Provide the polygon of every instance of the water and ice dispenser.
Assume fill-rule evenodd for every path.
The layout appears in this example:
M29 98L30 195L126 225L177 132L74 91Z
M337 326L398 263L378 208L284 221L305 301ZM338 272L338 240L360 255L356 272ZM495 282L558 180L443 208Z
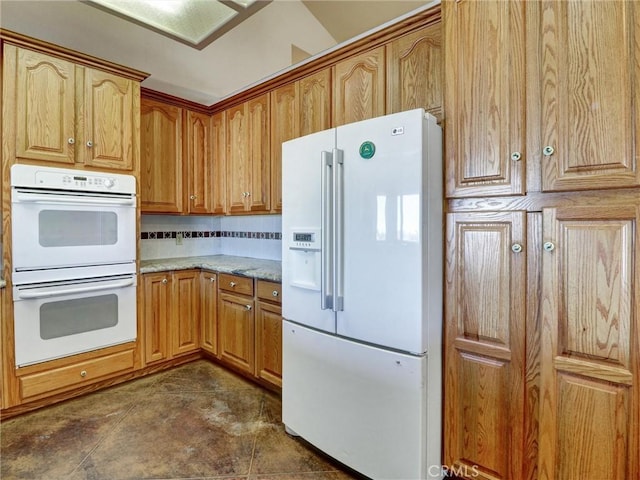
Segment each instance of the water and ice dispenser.
M321 291L321 233L320 229L308 228L290 229L288 237L288 250L290 271L289 280L290 285L311 290Z

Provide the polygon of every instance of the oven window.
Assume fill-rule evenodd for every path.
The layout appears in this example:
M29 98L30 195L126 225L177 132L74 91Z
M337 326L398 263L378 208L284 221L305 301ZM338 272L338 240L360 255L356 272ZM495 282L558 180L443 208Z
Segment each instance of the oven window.
M113 294L95 296L45 303L40 308L40 337L45 340L74 335L81 333L113 327L118 324L118 296Z
M58 210L41 210L39 214L39 242L42 247L54 247L115 245L117 241L118 233L117 214L113 212L94 211Z

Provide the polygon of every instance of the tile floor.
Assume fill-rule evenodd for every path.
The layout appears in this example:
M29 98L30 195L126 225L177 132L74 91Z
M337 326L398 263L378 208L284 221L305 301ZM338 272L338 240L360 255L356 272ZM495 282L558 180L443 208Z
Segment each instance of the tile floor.
M281 402L278 396L206 360L201 360L189 364L4 421L0 426L0 479L59 480L190 479L265 480L341 480L359 478L303 442L287 435L281 422Z

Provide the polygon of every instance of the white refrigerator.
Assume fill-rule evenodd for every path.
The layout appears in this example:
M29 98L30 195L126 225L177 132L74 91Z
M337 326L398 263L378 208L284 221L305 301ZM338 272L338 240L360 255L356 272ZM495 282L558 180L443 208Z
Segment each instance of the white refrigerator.
M319 449L365 476L377 479L400 479L407 480L441 478L441 379L443 250L442 159L441 130L432 116L418 109L350 124L285 142L282 147L283 203L282 225L283 237L283 385L282 389L283 421L288 432L300 436Z

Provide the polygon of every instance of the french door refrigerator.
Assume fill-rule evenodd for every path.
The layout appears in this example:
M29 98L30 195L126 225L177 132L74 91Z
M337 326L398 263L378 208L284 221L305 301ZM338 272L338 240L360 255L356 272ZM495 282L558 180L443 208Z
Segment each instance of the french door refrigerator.
M283 421L288 432L297 435L354 470L374 479L408 479L441 478L441 383L443 218L441 129L431 115L417 109L350 124L285 142L282 147L283 212L282 217L283 241Z

